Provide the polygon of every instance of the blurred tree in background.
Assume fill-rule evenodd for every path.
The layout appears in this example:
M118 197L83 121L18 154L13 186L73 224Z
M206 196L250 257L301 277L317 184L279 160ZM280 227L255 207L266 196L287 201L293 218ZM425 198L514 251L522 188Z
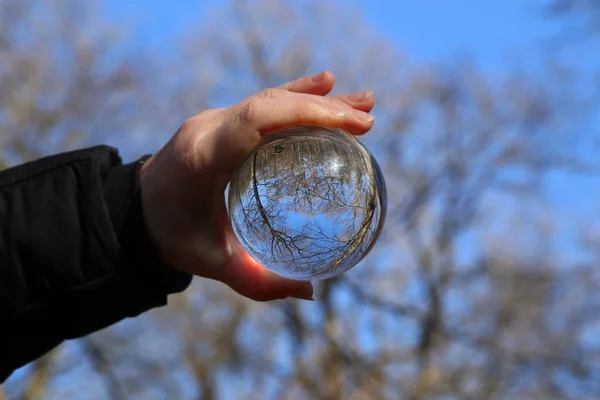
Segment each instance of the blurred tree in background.
M59 151L95 143L117 145L126 156L154 150L171 135L185 118L206 108L230 104L260 89L327 68L337 75L336 93L372 88L377 96L375 129L363 139L381 163L389 188L389 214L382 238L371 255L345 276L318 283L315 303L287 300L264 304L247 301L216 282L197 279L185 293L172 297L169 306L62 346L12 376L0 395L10 399L429 399L600 398L600 278L598 269L600 236L592 218L582 223L575 250L555 245L561 238L559 218L569 218L549 200L545 184L549 174L594 174L596 169L579 149L599 140L597 132L578 130L590 116L589 98L578 94L577 70L557 60L549 60L533 74L520 69L503 76L488 76L467 59L455 59L444 65L419 65L372 30L357 12L334 1L232 0L214 7L200 29L187 32L173 58L161 61L144 52L130 50L108 21L99 21L87 3L74 0L0 0L0 125L1 157L8 165ZM575 4L599 8L594 2L559 1L546 3L556 17L571 18L571 12L592 13Z

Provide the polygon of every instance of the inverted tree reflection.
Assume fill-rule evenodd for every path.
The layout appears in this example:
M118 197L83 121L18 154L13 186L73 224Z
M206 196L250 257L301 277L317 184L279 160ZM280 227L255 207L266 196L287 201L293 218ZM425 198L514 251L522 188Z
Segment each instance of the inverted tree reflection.
M274 141L254 153L240 168L237 187L233 188L240 202L239 210L233 212L241 242L264 263L287 276L294 277L299 276L322 277L334 275L350 265L354 265L368 250L377 231L381 210L377 185L370 159L367 154L360 151L350 142L337 137L311 136L295 136Z

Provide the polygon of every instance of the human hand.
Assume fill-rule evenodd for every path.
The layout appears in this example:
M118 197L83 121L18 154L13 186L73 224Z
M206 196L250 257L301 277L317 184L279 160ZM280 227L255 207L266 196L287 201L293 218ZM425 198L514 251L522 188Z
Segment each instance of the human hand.
M374 96L368 92L361 92L350 95L326 96L333 89L335 78L329 70L313 76L303 77L275 88L266 89L230 107L207 110L186 120L168 143L141 167L142 201L146 223L150 237L168 266L202 277L221 281L240 294L257 301L266 301L290 297L312 299L313 290L311 282L295 281L278 276L259 265L242 247L233 232L226 208L225 189L237 166L248 152L265 136L297 125L312 125L342 129L359 136L370 130L373 124L373 117L369 113L374 105Z

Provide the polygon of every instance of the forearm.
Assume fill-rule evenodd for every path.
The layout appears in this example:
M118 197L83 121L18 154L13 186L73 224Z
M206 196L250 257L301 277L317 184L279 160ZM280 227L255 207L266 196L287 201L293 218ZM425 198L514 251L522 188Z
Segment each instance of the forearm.
M3 323L0 333L4 340L0 341L0 382L14 369L31 361L67 339L83 336L155 307L164 305L168 294L184 290L190 284L191 276L163 266L147 237L139 193L139 162L123 165L115 150L107 147L97 147L45 158L0 173L0 319Z

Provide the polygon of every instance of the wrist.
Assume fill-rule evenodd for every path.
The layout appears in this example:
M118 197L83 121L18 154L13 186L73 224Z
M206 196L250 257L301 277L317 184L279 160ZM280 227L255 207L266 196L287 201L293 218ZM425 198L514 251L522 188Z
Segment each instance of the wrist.
M144 156L135 162L124 166L130 170L131 185L130 190L131 201L122 224L117 234L117 238L120 245L119 258L126 265L137 270L146 282L168 293L174 293L183 291L188 287L192 279L191 275L171 268L164 260L159 250L151 236L143 202L141 171L150 156Z

